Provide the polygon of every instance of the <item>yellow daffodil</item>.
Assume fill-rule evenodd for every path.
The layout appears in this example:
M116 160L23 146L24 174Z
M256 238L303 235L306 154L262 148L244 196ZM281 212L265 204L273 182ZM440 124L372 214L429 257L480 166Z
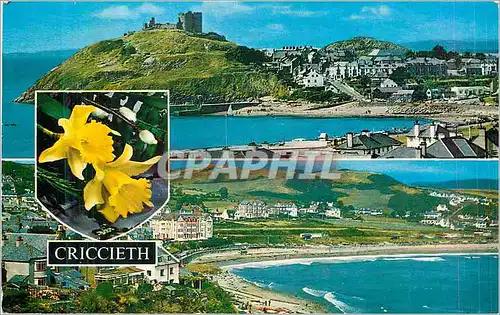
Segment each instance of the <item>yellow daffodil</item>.
M129 213L140 213L144 208L144 203L148 206L153 206L150 200L152 194L150 182L143 178L139 179L135 179L130 176L136 176L143 173L160 160L160 156L155 157L143 162L130 161L133 154L133 150L131 146L126 144L122 155L112 162L100 164L93 164L96 171L96 176L84 187L84 195L85 209L90 210L93 206L105 204L98 210L112 223L116 221L120 215L126 219Z
M85 105L76 105L73 110L69 119L63 118L59 119L58 123L64 130L64 134L58 134L59 138L52 147L45 150L40 154L39 161L41 163L56 161L67 158L69 166L73 174L78 178L84 180L82 173L88 163L96 164L108 162L114 160L113 147L113 140L109 133L117 133L107 126L101 123L94 121L87 123L89 115L95 110L95 106Z

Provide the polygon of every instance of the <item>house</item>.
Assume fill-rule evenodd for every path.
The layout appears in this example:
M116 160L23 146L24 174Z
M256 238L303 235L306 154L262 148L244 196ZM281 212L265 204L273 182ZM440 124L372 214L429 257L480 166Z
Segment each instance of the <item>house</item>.
M163 247L160 242L158 242L157 251L157 263L155 266L139 265L137 267L145 271L145 276L147 281L151 283L179 283L180 265L180 260Z
M372 89L372 97L375 99L389 99L393 94L397 92L400 88L396 86L397 87L377 87Z
M401 145L402 143L383 132L371 132L364 130L359 134L355 135L350 132L346 134L346 141L337 146L336 149L339 150L340 154L353 155L359 155L378 156L395 148Z
M325 80L324 75L320 73L316 70L310 69L300 74L299 86L300 85L301 85L307 88L314 87L324 87L325 85Z
M461 99L463 98L476 97L485 95L489 92L489 88L488 88L484 86L454 86L456 87L451 87L451 92L455 94L457 98Z
M444 125L434 122L421 126L417 119L412 128L406 135L407 142L406 147L419 148L423 142L428 146L435 142L439 139L449 137L454 134L448 130Z
M412 101L413 97L414 90L408 90L400 89L393 93L389 99L390 101L399 103L410 102Z
M46 272L47 268L47 241L56 239L56 235L52 234L17 233L4 233L2 239L2 265L5 269L7 273L6 280L8 281L17 275L16 279L23 277L27 284L40 285L48 285Z
M446 61L435 58L423 57L418 57L407 60L406 62L408 73L413 76L447 76L447 65Z
M487 130L481 127L478 130L479 135L472 138L471 139L472 142L485 150L486 157L498 157L498 144L499 132L496 127L491 128Z
M393 88L398 87L397 83L390 79L386 79L380 83L380 87L385 88Z
M437 219L441 217L441 214L436 212L428 212L424 214L424 218L427 219Z
M439 204L436 209L437 212L445 212L449 211L449 210L446 204Z
M297 217L298 215L298 208L296 204L292 203L281 203L277 202L279 203L274 204L272 208L273 208L273 213L275 213L279 215L287 215L293 217Z
M347 78L357 77L359 73L358 64L356 61L349 62L347 61L337 61L332 64L327 70L327 76L332 79L339 81L343 80Z
M270 216L270 211L265 202L258 200L254 200L252 201L244 201L239 204L236 209L235 216L235 220L243 219L262 218L266 218Z
M485 150L473 143L471 141L460 136L456 136L454 137L442 138L427 147L426 151L427 155L431 158L485 158L486 154Z
M333 207L331 208L326 210L325 212L325 216L329 218L341 218L341 210L338 208Z
M154 239L180 241L205 240L211 238L213 235L213 221L210 215L193 213L163 213L151 219L151 225Z
M142 283L146 281L145 274L145 270L139 268L137 267L130 266L126 267L121 267L103 268L98 271L94 276L95 281L96 285L105 282L111 283L114 286L122 286L138 284Z
M486 76L493 75L498 73L498 62L495 58L495 60L486 59L481 62L481 75Z
M444 96L441 90L442 89L435 88L433 89L427 89L426 92L426 96L428 100L433 100L443 98Z
M65 268L61 267L57 267L54 269L47 269L46 271L48 284L52 285L61 286L59 287L75 290L85 290L89 288L90 284L84 280L84 275L77 270L71 267L67 267Z

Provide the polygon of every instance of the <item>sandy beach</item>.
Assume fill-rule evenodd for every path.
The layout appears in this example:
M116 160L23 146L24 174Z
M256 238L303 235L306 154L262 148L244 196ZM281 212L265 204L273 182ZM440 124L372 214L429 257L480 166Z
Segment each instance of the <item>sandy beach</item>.
M498 244L489 243L487 244L450 244L416 245L396 245L392 244L369 246L342 246L338 247L322 246L317 246L290 248L266 248L248 249L246 254L242 254L238 250L208 253L191 261L196 264L215 263L223 271L212 276L212 280L233 296L236 305L242 310L250 311L254 313L274 312L293 313L321 313L326 311L325 306L293 296L277 292L270 289L261 287L231 273L231 269L247 266L258 266L279 265L301 263L310 263L314 261L347 260L374 259L380 256L393 255L399 256L414 255L464 254L469 253L498 253Z
M498 106L494 106L470 104L425 103L414 103L400 104L378 103L354 101L335 106L328 107L328 105L303 102L288 102L274 101L266 99L258 106L245 108L233 111L233 115L238 116L289 116L312 117L413 117L428 118L451 123L461 123L479 117L488 117L492 119L498 119ZM227 113L219 113L219 115L224 115Z

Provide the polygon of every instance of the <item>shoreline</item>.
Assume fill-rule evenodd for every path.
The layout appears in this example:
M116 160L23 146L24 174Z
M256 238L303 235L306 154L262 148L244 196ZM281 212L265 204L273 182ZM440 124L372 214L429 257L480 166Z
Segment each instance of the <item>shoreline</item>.
M333 105L329 107L317 107L322 104L299 102L294 105L284 102L270 102L266 101L257 106L249 107L233 111L233 116L244 117L259 117L274 116L279 117L286 116L290 117L317 118L420 118L439 121L449 123L462 123L468 120L476 118L480 116L488 116L494 120L498 120L498 105L449 104L445 103L403 103L399 104L385 103L362 103L358 101L354 101L339 105ZM209 114L217 116L226 115L226 112Z
M248 254L242 254L238 251L218 253L210 253L197 258L190 263L204 264L213 263L223 271L213 276L212 280L233 297L238 305L251 305L252 312L264 312L264 301L271 301L271 308L278 308L290 313L322 313L329 312L324 305L285 293L274 291L269 288L263 288L250 281L238 276L232 272L232 268L244 268L248 267L259 268L296 264L311 264L315 262L324 263L374 260L382 258L409 259L413 257L422 257L423 260L438 256L455 255L498 255L498 243L474 244L467 244L408 245L381 245L363 247L359 246L348 246L336 248L333 252L331 247L325 246L294 248L272 248L248 249Z

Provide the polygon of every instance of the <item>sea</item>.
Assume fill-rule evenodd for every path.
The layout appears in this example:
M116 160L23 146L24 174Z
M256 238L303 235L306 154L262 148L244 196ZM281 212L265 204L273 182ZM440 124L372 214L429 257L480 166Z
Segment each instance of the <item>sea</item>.
M288 261L248 263L232 267L232 272L259 286L305 299L321 304L331 312L340 313L498 313L499 307L498 254L458 254L456 255L411 255L344 257L328 259L305 259Z
M294 117L241 117L206 116L202 117L171 117L171 149L178 149L201 148L242 144L267 141L272 142L301 138L312 139L317 137L320 133L325 132L331 136L340 136L349 131L358 132L364 129L372 131L410 128L414 123L414 118L316 118ZM3 61L2 129L3 135L2 147L3 157L10 158L34 158L34 106L30 104L20 104L13 101L42 76L72 55L75 51L50 51L30 54L21 53L3 54Z

